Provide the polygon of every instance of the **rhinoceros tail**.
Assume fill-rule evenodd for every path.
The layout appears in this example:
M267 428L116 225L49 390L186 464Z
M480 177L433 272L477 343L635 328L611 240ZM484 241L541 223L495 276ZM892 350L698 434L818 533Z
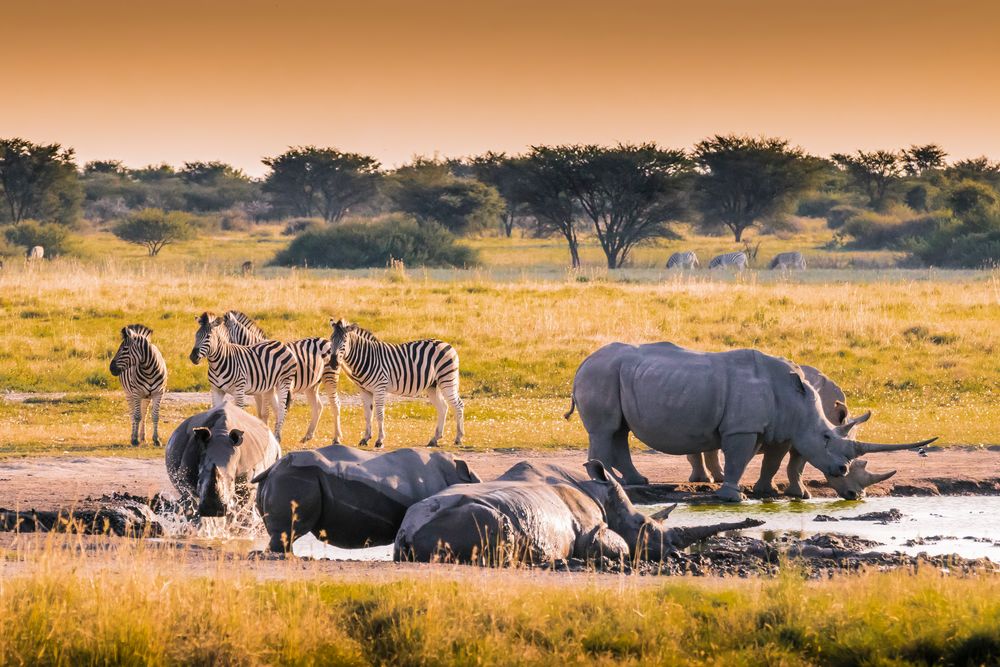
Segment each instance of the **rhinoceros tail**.
M571 403L570 410L563 415L566 420L570 419L576 407L575 394L571 396Z

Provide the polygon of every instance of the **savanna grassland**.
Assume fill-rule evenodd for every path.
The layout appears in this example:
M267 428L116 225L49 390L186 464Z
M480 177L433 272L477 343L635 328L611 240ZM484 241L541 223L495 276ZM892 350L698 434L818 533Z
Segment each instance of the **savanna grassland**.
M227 557L193 559L172 549L152 549L137 543L94 549L47 539L37 548L26 544L6 552L0 588L0 663L67 665L112 664L322 664L355 665L533 664L900 665L986 665L1000 657L1000 579L994 576L950 576L932 571L840 575L828 580L807 580L791 566L774 579L661 579L638 576L484 571L460 566L390 566L342 571L332 564L320 573L297 562L237 563Z
M996 272L883 269L819 269L790 275L758 269L739 277L701 271L669 274L657 265L676 247L696 247L707 264L708 253L731 249L723 238L699 237L642 249L634 269L610 273L593 263L574 273L562 269L553 242L528 239L474 241L483 265L472 270L322 271L265 268L266 261L285 240L275 229L264 228L253 235L233 234L182 244L153 259L103 236L83 238L84 259L63 259L29 267L15 264L0 274L0 386L17 400L0 401L0 454L82 452L154 455L153 448L124 448L128 429L123 400L108 367L122 326L136 321L150 326L170 368L170 392L207 392L206 367L188 361L198 313L236 308L253 316L273 338L284 339L329 335L328 317L347 317L391 341L437 336L454 344L461 354L462 392L466 398L469 448L549 448L585 446L585 434L578 421L564 422L574 370L586 354L611 341L647 342L665 340L703 350L754 347L819 367L844 387L853 408L876 411L864 437L891 440L938 435L944 444L996 444L1000 416L995 406L1000 384L997 325L1000 320L1000 276ZM387 421L391 445L423 444L431 431L433 409L423 401L390 404ZM766 236L758 264L764 264L774 252L800 246L820 257L812 265L835 266L850 259L824 249L817 233L782 240ZM162 437L199 402L165 400ZM304 430L309 411L301 401L291 410L286 447ZM361 409L354 403L344 408L344 421L349 443L361 433ZM860 266L893 265L882 253L854 258ZM255 277L241 277L235 268L248 256L259 265ZM332 431L324 418L317 442L324 442ZM341 393L351 394L354 388L344 378ZM583 257L600 251L589 243Z

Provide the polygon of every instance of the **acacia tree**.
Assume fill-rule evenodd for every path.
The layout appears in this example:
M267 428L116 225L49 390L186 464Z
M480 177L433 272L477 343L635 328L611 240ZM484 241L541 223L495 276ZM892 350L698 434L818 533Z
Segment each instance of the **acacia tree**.
M493 187L475 179L458 177L453 172L453 166L447 162L417 157L413 162L398 169L390 176L388 190L397 209L414 217L422 224L437 223L456 234L462 234L479 231L495 225L505 209L504 201Z
M763 219L777 215L786 209L794 199L812 186L822 169L822 162L805 154L801 148L791 146L787 140L776 138L757 138L734 135L717 135L695 145L693 156L700 173L695 178L696 202L703 216L701 225L711 227L721 224L730 229L736 242L740 242L745 230L754 226Z
M869 206L878 209L883 207L890 187L902 174L903 164L900 154L890 151L882 150L867 152L860 150L853 154L842 154L838 153L831 155L831 159L841 167L855 183L859 187L865 192L869 199Z
M375 158L361 154L342 152L335 149L307 146L292 148L278 156L263 159L263 163L271 169L263 185L264 191L270 194L276 203L303 217L311 217L318 214L329 222L339 221L351 208L368 200L375 194L379 177L380 164Z
M479 180L493 187L505 202L505 208L501 215L502 230L505 236L511 238L513 230L524 213L523 204L517 200L527 171L523 159L508 156L504 153L491 152L472 158L469 162L470 171Z
M614 148L592 145L568 147L571 163L568 172L572 191L581 209L591 221L610 269L621 268L627 261L631 250L639 243L655 238L677 237L669 227L669 221L677 218L684 209L684 188L689 162L683 151L663 149L652 143L638 145L620 144Z
M146 208L133 213L114 226L111 230L115 236L126 242L146 247L149 256L156 256L163 247L174 242L191 238L196 234L188 214L176 211L166 212L160 209Z
M36 144L20 138L0 139L0 187L6 206L6 212L12 223L17 224L25 219L55 220L64 223L72 222L79 210L80 196L73 149L61 149L60 144Z
M581 267L578 236L578 206L574 198L571 173L574 162L572 149L564 147L535 146L522 161L525 177L519 181L514 197L536 221L536 233L543 234L558 233L567 241L572 268Z
M904 149L901 153L902 166L907 175L915 177L921 176L930 171L943 168L947 154L941 147L935 144L929 144L921 146L913 145L908 149Z

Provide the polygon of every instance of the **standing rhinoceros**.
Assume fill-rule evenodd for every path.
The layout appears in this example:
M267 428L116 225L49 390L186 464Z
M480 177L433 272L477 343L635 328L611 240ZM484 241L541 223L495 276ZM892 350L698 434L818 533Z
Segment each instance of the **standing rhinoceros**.
M198 514L203 517L221 517L251 505L255 488L252 479L277 461L281 455L280 445L265 423L229 401L184 420L171 435L165 451L166 465L169 478L181 496L182 502L196 502Z
M762 450L767 461L780 463L789 446L829 477L842 477L848 474L850 461L868 452L921 448L933 440L901 445L886 445L852 441L846 436L854 424L835 426L824 415L818 395L797 366L786 360L749 349L705 354L667 343L633 346L613 342L590 355L576 371L570 413L577 407L590 438L589 457L616 469L628 485L649 483L634 467L628 448L629 432L654 449L665 453L685 455L721 449L725 456L724 483L716 493L722 500L742 500L739 482L751 457Z
M585 465L589 478L553 464L518 463L492 483L453 486L408 508L394 543L394 560L443 560L501 566L517 562L537 563L572 558L621 562L631 558L657 561L700 540L723 531L756 526L764 522L755 520L685 528L667 528L663 521L674 507L648 517L636 510L621 487L600 461L592 460Z
M391 543L408 507L454 484L475 483L481 481L464 461L447 453L405 448L383 453L372 453L341 445L331 445L320 449L289 453L275 465L253 479L258 485L256 504L270 536L269 547L272 552L287 552L297 537L309 533L329 544L343 548L354 548Z

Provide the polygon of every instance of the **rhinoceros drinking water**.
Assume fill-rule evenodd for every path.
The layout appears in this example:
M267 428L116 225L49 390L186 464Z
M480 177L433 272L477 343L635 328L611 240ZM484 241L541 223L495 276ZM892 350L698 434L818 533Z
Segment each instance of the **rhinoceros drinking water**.
M602 463L593 459L586 464L587 477L553 464L518 463L492 483L455 485L408 508L394 544L394 560L440 560L500 566L518 562L538 563L573 558L617 562L633 559L660 561L669 554L722 531L758 526L764 522L752 519L708 526L668 528L664 522L672 507L648 517L636 510L618 482L609 474Z
M329 544L343 548L358 548L392 543L406 510L415 503L455 484L476 483L481 481L463 460L454 458L448 453L405 448L383 453L373 453L341 445L331 445L315 450L292 452L252 480L258 484L256 503L270 537L269 550L279 553L289 551L296 537L309 533Z
M848 436L856 421L836 426L825 417L818 394L796 365L784 359L748 349L714 353L695 352L667 342L635 346L613 342L590 355L576 371L570 413L577 407L589 437L589 457L617 470L627 484L649 483L633 466L628 446L629 432L654 449L668 454L689 455L721 449L725 457L723 486L716 493L723 500L742 500L739 482L751 458L760 450L767 460L780 462L789 447L830 478L846 477L852 460L866 453L920 448L935 439L899 445L869 443L851 440Z

